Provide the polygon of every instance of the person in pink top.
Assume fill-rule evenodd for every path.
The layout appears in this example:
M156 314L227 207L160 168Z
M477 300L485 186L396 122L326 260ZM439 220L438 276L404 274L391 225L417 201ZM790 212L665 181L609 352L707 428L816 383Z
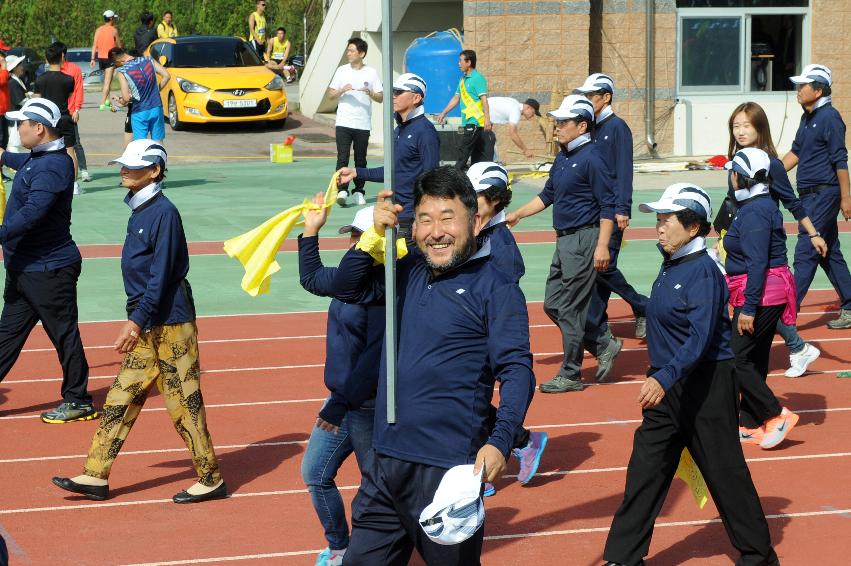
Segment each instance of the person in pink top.
M782 215L770 194L770 158L766 152L757 148L749 147L737 151L725 166L730 172L731 184L738 209L723 239L723 249L727 252L724 262L729 290L729 302L733 309L732 332L730 345L735 355L735 374L741 393L739 437L741 442L758 444L765 449L773 448L785 439L800 417L781 405L766 383L771 345L779 319L786 325L795 323L797 308L795 281L787 262L786 236Z

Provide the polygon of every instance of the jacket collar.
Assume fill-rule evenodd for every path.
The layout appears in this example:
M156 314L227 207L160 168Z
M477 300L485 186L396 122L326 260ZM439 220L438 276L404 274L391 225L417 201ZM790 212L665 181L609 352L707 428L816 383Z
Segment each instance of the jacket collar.
M814 115L817 110L832 103L832 99L831 96L826 96L819 99L816 103L812 111L808 113L805 109L803 114L807 117L810 117Z
M134 193L128 191L128 193L124 200L133 211L137 211L144 205L151 201L161 193L161 184L154 182Z
M614 116L614 112L612 106L608 105L609 106L604 107L596 117L595 121L597 128L604 122Z
M497 225L498 224L506 221L506 217L505 210L502 210L492 217L485 226L483 226L480 233Z
M567 144L566 146L562 145L562 152L567 156L569 156L576 152L579 149L591 142L591 133L586 133L581 135Z
M53 151L57 151L61 150L65 148L64 138L60 137L52 141L37 145L32 148L32 153L39 153Z
M424 110L424 106L420 106L415 108L408 114L407 119L403 121L399 113L394 113L395 120L400 126L409 124L413 120L425 114Z
M662 266L671 266L695 259L701 255L706 253L705 238L698 236L693 239L682 247L669 256L663 250L661 246L657 244L657 248L661 251L665 259Z
M489 257L491 253L491 245L489 240L485 240L482 244L469 258L462 263L445 272L435 275L425 262L425 258L421 258L426 267L429 276L429 280L433 281L456 272L472 263Z

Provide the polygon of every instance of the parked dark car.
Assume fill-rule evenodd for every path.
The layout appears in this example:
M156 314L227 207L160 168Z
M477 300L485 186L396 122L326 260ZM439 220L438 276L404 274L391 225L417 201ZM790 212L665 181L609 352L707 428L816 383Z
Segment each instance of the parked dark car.
M30 48L22 47L17 47L10 50L8 54L25 57L25 61L23 64L26 70L23 79L29 90L32 90L37 74L37 70L44 61L43 57L34 50Z

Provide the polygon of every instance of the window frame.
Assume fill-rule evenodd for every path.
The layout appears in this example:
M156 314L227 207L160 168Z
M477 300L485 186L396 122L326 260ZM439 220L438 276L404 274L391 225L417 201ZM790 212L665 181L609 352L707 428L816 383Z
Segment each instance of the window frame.
M750 94L762 96L787 96L789 91L750 91L751 77L750 53L752 16L778 16L785 15L802 16L801 43L801 68L810 63L812 38L811 29L812 8L810 6L794 8L677 8L676 37L676 82L677 94L687 95ZM682 36L684 19L693 18L732 18L737 16L741 21L739 42L740 40L739 85L726 88L713 85L695 86L682 86L683 71Z

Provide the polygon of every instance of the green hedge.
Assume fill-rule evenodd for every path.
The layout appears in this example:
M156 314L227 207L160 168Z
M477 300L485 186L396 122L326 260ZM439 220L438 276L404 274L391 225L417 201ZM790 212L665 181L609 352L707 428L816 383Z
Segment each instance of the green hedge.
M171 10L180 35L199 34L248 35L248 15L254 11L255 0L44 0L0 0L0 38L12 47L24 46L33 48L40 53L54 40L60 40L70 47L88 47L92 45L94 30L103 23L102 14L107 8L116 11L120 17L118 26L123 45L132 47L135 29L140 25L139 16L145 10L151 11L159 23L163 11ZM303 52L303 13L311 0L267 0L267 27L272 30L281 26L286 27L295 53ZM314 39L321 22L321 6L316 6L312 11L309 35Z

